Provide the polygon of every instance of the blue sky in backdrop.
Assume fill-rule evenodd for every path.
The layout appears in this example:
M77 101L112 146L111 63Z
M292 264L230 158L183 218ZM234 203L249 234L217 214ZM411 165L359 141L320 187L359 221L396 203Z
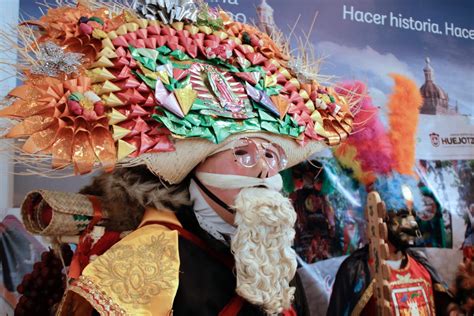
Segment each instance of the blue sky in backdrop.
M435 0L373 0L351 1L329 0L265 0L273 8L276 22L282 31L287 32L300 16L296 30L308 31L316 12L319 12L311 38L317 54L326 58L320 73L335 76L341 79L360 79L369 85L371 94L376 104L383 106L393 84L387 74L395 72L407 75L413 79L421 86L424 81L423 67L425 66L425 57L429 57L435 72L435 82L448 93L451 105L458 104L460 113L474 115L474 39L459 38L446 33L444 24L469 30L474 30L474 2L470 0L447 1ZM207 0L212 5L219 5L224 9L246 17L248 23L256 20L255 8L262 0ZM425 32L395 27L391 15L425 23ZM384 25L354 21L356 10L366 13L386 15ZM39 12L36 0L20 0L21 14L37 16ZM352 10L354 19L350 21L350 14L343 15L345 5L347 11ZM438 24L440 34L432 33Z

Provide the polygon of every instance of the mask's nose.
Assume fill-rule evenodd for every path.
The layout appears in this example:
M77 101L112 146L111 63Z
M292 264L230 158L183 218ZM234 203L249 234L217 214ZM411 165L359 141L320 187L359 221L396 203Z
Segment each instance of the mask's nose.
M416 230L418 231L419 229L418 224L415 219L411 219L409 223L410 223L411 228Z
M416 236L416 238L422 238L421 232L420 232L418 224L416 221L417 220L410 220L409 223L413 231L414 229Z
M269 176L269 167L264 158L262 157L260 157L260 158L257 165L260 171L260 173L256 176L259 178L268 178Z
M257 165L260 171L258 175L256 176L259 178L267 178L275 176L277 173L278 175L278 170L276 169L270 168L267 161L262 157L261 156Z

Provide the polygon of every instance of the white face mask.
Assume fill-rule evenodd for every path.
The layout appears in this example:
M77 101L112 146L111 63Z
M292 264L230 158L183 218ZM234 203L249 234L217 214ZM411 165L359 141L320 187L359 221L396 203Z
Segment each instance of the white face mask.
M194 180L191 180L189 190L191 199L196 217L200 226L213 237L226 243L225 237L232 238L236 231L236 227L227 223L209 206ZM263 186L276 191L280 191L283 187L283 183L280 173L272 177L263 179L259 178L224 174L217 174L201 172L197 172L196 176L201 182L207 186L228 189L236 189Z

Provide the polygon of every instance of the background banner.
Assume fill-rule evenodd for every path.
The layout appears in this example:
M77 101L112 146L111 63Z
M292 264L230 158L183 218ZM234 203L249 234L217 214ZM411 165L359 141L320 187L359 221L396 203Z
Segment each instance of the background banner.
M474 151L474 130L473 117L465 115L454 115L450 116L438 115L427 115L421 114L418 130L418 139L416 151L418 159L431 160L451 160L474 159L473 155Z
M334 80L358 79L366 82L375 104L384 107L393 82L387 75L394 72L406 75L416 81L425 94L425 103L420 113L436 115L474 115L472 84L474 65L471 57L474 53L474 23L472 19L473 2L466 0L459 1L454 4L439 0L430 1L429 4L421 0L399 2L395 0L379 1L365 0L352 4L345 1L300 0L292 3L287 1L277 0L210 0L209 3L230 11L241 20L254 23L259 26L277 28L290 37L293 47L297 46L297 37L308 38L310 44L315 48L316 54L324 59L321 65L321 74L333 76Z

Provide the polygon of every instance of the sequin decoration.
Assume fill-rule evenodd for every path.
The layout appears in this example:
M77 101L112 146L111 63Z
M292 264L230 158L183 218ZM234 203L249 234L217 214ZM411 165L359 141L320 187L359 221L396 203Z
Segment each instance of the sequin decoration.
M81 60L84 54L76 53L72 53L66 52L59 46L52 42L47 42L40 46L40 51L37 57L38 64L33 66L31 69L31 73L38 75L44 75L52 77L57 77L62 72L68 75L77 72L78 68L81 64Z

